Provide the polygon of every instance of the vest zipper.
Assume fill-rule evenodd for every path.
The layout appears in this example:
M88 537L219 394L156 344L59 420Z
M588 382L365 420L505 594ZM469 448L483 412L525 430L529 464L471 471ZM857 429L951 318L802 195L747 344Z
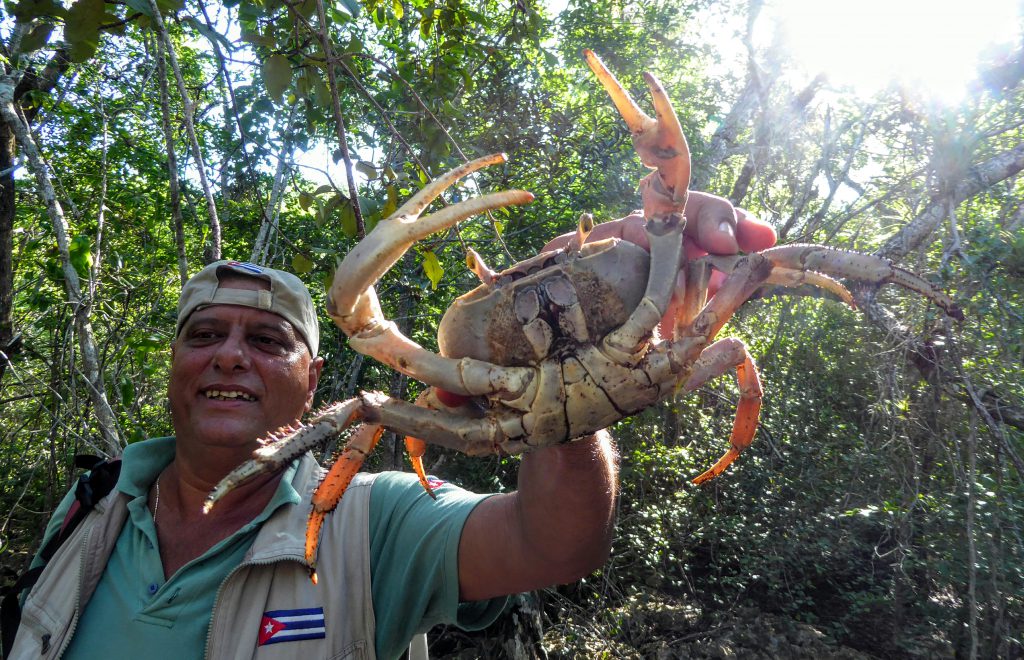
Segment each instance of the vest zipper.
M89 540L94 527L90 526L84 530L81 546L81 553L79 575L79 579L77 583L75 598L75 609L73 617L60 648L54 656L55 660L59 660L68 648L77 628L81 613L81 602L83 587L83 582L85 578L85 564L87 560L87 554Z
M303 561L297 557L281 557L268 560L245 561L236 566L221 582L216 593L210 621L208 628L203 658L210 659L210 648L221 596L223 590L228 581L234 577L236 573L245 568L256 566L267 566L286 561L293 561L305 565Z

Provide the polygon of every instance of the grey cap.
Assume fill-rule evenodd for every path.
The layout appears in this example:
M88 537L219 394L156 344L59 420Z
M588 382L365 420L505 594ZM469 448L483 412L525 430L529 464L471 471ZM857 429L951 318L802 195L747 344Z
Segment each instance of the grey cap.
M175 336L179 335L186 321L193 312L208 306L222 304L245 306L275 313L289 321L306 343L312 356L317 356L319 340L319 328L312 299L306 285L296 276L287 272L246 262L230 261L218 261L207 266L190 278L183 288L178 302L178 318ZM231 288L220 288L219 273L230 272L268 282L271 290L246 290Z

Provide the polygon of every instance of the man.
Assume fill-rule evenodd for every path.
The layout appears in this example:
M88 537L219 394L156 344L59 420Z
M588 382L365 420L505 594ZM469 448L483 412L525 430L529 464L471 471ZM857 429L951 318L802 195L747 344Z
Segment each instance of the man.
M128 446L117 486L62 545L27 598L12 658L191 658L398 657L415 634L443 621L474 629L488 625L501 611L504 595L576 580L604 564L610 548L616 487L616 457L607 433L533 452L522 459L516 493L480 497L450 486L438 488L436 503L424 494L413 476L400 473L358 477L326 524L319 552L319 587L309 583L302 557L302 533L319 470L309 455L280 472L254 479L228 494L208 516L201 513L205 496L224 475L251 455L258 439L280 427L293 424L311 407L324 360L318 356L318 327L309 295L297 277L248 264L221 262L203 269L182 289L168 390L175 435ZM775 241L771 230L719 198L693 193L688 204L688 253L763 249ZM642 218L632 217L599 227L595 237L614 235L643 243ZM56 512L46 536L54 534L72 500L70 495Z

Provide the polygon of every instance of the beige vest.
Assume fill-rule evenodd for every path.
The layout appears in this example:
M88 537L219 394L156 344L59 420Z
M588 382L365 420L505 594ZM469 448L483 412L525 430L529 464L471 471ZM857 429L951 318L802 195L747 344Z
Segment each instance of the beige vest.
M321 549L318 562L319 585L312 585L303 559L305 528L310 496L322 472L308 453L300 462L295 483L304 500L300 505L282 507L264 523L242 563L224 580L217 595L207 641L206 657L214 660L295 658L297 653L310 660L317 658L375 660L375 628L370 579L369 544L369 495L374 475L357 475L337 510L327 516L322 539L344 540ZM55 554L25 602L21 624L10 658L44 660L59 658L73 636L80 610L88 602L102 574L127 515L127 498L115 490L100 502ZM257 646L262 616L266 611L323 607L326 626L326 638ZM425 637L419 635L412 646L425 647Z

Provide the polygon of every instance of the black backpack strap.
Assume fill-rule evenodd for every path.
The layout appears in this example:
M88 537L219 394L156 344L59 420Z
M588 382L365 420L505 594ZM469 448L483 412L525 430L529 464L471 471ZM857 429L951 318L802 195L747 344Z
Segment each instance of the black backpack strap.
M80 476L75 489L75 499L68 511L59 530L40 552L40 557L47 563L59 548L100 500L112 491L119 477L121 466L121 459L117 458L107 461L94 456L78 455L74 458L76 467L91 470Z
M81 522L102 498L109 494L117 483L121 467L121 458L116 458L108 461L91 455L75 455L75 467L91 470L79 477L75 490L75 499L65 516L60 529L46 544L40 552L41 559L48 563L62 544L67 540ZM9 657L21 618L21 605L20 596L23 591L30 590L38 580L45 567L45 563L22 573L14 584L3 590L3 598L0 604L0 636L2 640L2 658Z

